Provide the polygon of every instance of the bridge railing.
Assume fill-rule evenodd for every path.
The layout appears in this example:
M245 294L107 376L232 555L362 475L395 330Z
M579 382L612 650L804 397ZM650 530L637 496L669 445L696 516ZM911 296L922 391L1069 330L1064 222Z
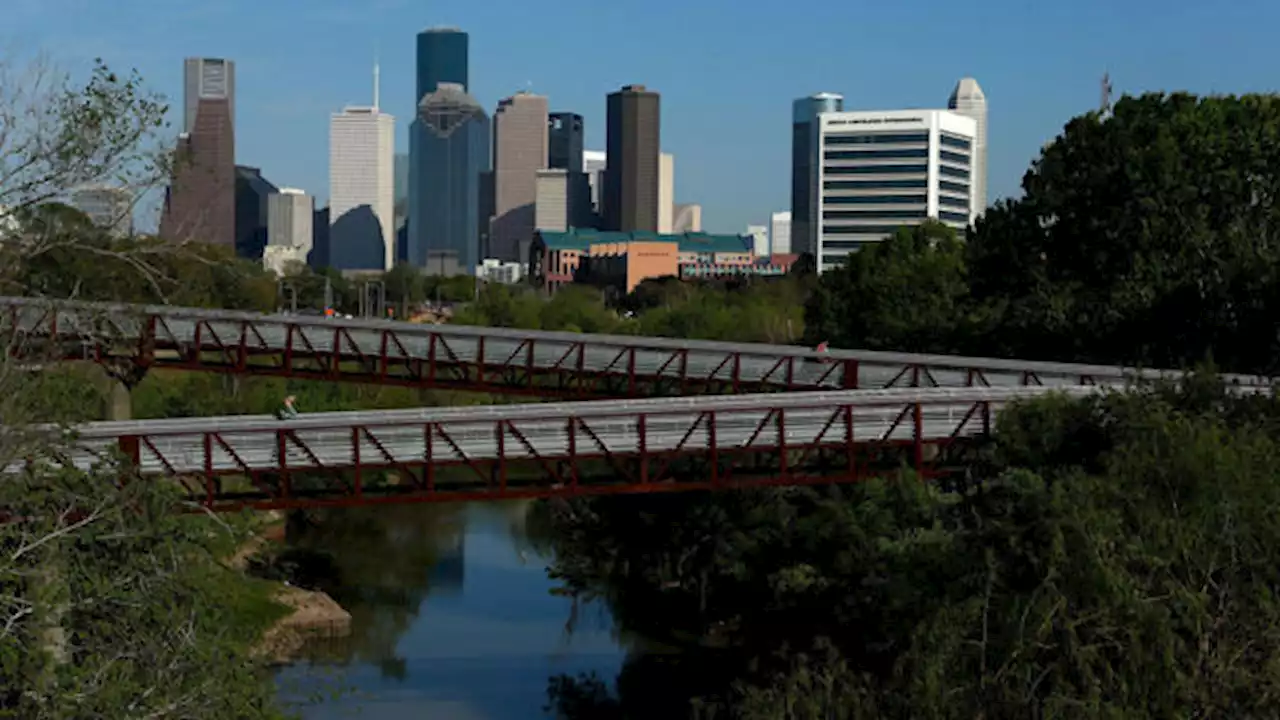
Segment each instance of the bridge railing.
M317 414L284 422L261 416L93 423L80 427L70 461L84 469L122 451L143 475L175 477L195 499L217 510L248 505L264 508L528 497L851 481L906 464L924 473L943 456L938 449L990 431L993 415L1011 401L1059 391L1077 396L1098 391L1096 387L1012 387L883 390L611 401Z
M141 368L164 367L213 372L255 374L573 398L604 398L839 389L1039 385L1121 385L1135 380L1179 376L1177 371L988 358L843 350L821 353L801 347L405 323L153 306L45 301L26 298L0 298L0 328L14 341L9 344L39 359L40 354L134 364ZM1227 381L1250 386L1271 384L1268 378L1232 374Z

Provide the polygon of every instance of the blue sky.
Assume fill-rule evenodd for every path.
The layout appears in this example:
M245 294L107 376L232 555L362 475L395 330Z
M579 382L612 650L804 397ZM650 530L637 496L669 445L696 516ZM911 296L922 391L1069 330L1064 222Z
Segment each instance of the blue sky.
M376 47L382 62L382 106L397 117L398 145L405 149L407 118L413 107L413 50L416 31L432 25L458 25L471 34L471 92L490 110L503 95L525 88L550 96L552 107L584 114L591 148L603 146L605 94L623 84L640 82L663 93L663 149L676 155L677 202L701 202L707 230L736 231L788 205L790 100L817 91L842 92L848 108L943 107L956 79L966 74L978 77L990 105L990 192L993 198L1017 193L1021 175L1040 147L1072 116L1097 105L1102 71L1110 70L1117 93L1180 89L1227 93L1272 91L1280 87L1280 45L1274 40L1280 7L1274 0L1232 0L1226 3L1080 0L1071 3L995 0L981 2L704 0L700 2L603 0L488 0L476 3L392 0L5 0L0 47L46 52L70 70L100 55L114 66L135 66L153 87L180 103L182 58L189 55L222 56L237 61L237 162L260 166L271 180L326 197L328 113L371 96L371 68Z

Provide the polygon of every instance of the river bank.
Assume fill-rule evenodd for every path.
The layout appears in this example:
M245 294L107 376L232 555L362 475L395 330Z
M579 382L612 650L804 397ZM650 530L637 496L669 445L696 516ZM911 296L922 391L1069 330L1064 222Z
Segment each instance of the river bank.
M251 651L253 656L264 660L271 666L286 665L296 660L299 651L312 637L335 638L348 636L351 631L351 614L326 593L293 586L286 581L264 580L256 577L270 587L270 599L282 608L283 615L267 628ZM255 561L269 563L273 545L285 543L285 514L277 511L269 511L254 519L250 537L240 545L226 562L227 566L248 578L253 577L251 570Z

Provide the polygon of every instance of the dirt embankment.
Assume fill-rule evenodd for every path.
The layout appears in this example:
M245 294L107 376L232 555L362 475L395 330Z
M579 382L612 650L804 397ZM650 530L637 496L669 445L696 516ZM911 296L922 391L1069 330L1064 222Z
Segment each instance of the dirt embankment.
M275 592L275 600L290 609L290 613L266 631L253 653L275 664L289 663L294 659L309 637L344 637L350 633L351 615L326 593L308 590L281 583ZM253 537L244 543L228 561L229 565L236 570L245 571L251 558L260 552L270 543L284 541L283 514L272 512L265 527Z

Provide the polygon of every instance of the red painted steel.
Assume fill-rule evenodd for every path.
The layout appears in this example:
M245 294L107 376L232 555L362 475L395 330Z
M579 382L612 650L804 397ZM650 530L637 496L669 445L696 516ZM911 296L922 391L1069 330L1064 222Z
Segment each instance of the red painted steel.
M3 326L21 336L11 337L10 347L30 360L92 360L108 366L129 383L153 368L384 384L425 388L580 399L589 399L868 388L1064 384L1075 385L1124 381L1126 369L1063 365L1048 372L1024 370L1020 361L846 351L821 354L804 347L767 346L673 347L669 340L538 333L512 337L507 331L396 323L345 325L339 321L177 308L117 307L67 304L46 306L23 302L6 306Z
M985 400L950 406L963 409L926 432L924 416L932 401L873 400L862 402L768 409L748 432L740 414L725 410L650 412L585 417L566 413L536 419L370 423L297 430L266 425L257 430L205 431L191 430L120 436L115 445L148 475L174 478L185 487L192 501L216 511L373 505L377 504L537 498L853 482L909 466L925 478L945 474L955 448L965 449L989 430L993 402ZM548 451L520 425L531 422L546 429L548 422L562 424L564 444ZM421 438L422 454L408 461L389 448L389 436L402 444L408 433ZM788 418L807 417L809 440L797 440L788 429ZM627 449L618 450L619 420L636 436ZM271 462L254 462L250 458L264 447L274 447ZM496 457L466 450L479 442L496 449ZM747 440L725 447L718 439L736 433ZM677 443L671 419L678 415L684 432ZM200 447L198 459L187 450L165 449ZM662 435L652 429L666 420ZM325 461L335 455L349 460Z

